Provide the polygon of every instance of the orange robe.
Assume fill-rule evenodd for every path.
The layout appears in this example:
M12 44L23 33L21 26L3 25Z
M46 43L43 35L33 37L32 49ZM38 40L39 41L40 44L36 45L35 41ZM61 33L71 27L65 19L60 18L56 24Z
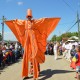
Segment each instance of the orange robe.
M43 63L45 60L45 55L44 53L46 49L46 45L47 41L46 43L47 38L51 32L55 29L60 19L61 18L43 18L36 20L32 20L31 22L27 20L16 20L18 19L14 20L6 21L5 22L14 34L18 40L22 45L24 48L23 64L22 73L22 77L27 76L28 76L28 63L30 60L33 64L34 79L35 78L37 78L39 74L38 73L38 63Z

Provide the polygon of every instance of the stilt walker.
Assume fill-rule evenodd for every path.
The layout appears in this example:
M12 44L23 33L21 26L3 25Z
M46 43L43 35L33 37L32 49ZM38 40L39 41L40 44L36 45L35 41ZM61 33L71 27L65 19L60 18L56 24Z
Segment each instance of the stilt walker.
M29 75L28 68L28 66L29 68L28 63L31 62L33 67L33 76L34 80L37 80L39 75L39 69L38 67L40 63L44 63L45 59L45 53L44 53L46 49L46 47L47 41L46 41L48 36L56 27L60 19L61 18L43 18L36 20L32 19L32 13L31 9L28 9L27 14L27 19L29 20L21 20L17 19L15 20L5 21L5 22L14 34L18 40L22 45L24 49L23 61L22 65L23 63L22 72L22 77L28 78L28 73Z

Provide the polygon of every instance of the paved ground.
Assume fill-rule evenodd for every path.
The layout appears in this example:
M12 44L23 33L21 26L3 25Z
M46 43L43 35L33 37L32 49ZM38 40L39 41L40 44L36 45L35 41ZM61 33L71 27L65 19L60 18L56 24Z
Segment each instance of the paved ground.
M53 54L52 56L47 55L46 58L46 60L44 64L41 64L41 71L40 75L39 80L77 80L73 77L75 76L75 72L76 71L72 70L71 69L69 66L70 63L64 59L62 59L62 55L61 57L60 55L58 60L54 60ZM0 70L1 74L0 75L0 80L22 80L21 75L21 69L22 65L21 67L22 60L19 61L19 62L7 67L3 70ZM34 80L31 78L29 79L27 80Z

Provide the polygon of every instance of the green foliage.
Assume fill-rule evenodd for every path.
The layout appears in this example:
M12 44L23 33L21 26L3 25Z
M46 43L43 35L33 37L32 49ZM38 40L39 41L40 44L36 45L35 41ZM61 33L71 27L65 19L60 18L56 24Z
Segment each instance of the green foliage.
M63 38L71 38L69 37L74 36L78 37L78 33L76 32L69 32L65 33L59 36L54 35L51 40L52 41L62 41Z
M0 42L2 40L2 36L0 32Z
M51 40L52 41L56 41L56 37L58 36L54 35Z
M62 40L62 36L58 36L56 39L56 41L61 41Z

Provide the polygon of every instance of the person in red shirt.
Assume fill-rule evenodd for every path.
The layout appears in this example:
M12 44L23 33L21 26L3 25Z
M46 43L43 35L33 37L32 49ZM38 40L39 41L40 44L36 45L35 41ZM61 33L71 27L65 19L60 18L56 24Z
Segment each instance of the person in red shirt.
M80 46L78 46L76 47L77 55L77 62L75 63L76 65L76 77L74 77L78 79L76 80L80 80Z

